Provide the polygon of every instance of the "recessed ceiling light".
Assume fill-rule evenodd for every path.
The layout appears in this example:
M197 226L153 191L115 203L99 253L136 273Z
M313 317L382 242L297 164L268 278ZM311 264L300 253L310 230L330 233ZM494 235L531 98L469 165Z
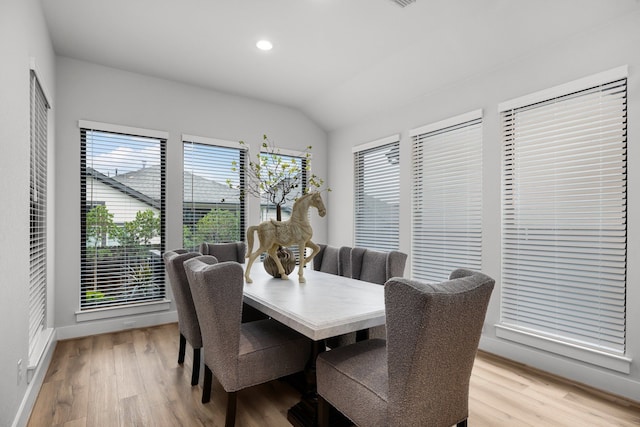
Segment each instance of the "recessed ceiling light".
M257 47L262 50L265 51L271 50L273 47L272 43L270 41L266 40L261 40L256 43L256 45Z

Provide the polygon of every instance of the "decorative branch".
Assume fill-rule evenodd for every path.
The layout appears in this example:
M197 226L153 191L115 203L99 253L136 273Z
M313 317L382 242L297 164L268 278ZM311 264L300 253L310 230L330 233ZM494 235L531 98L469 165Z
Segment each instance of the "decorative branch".
M324 184L324 180L311 172L311 152L312 146L308 146L296 156L304 159L304 171L294 158L286 161L280 150L267 136L263 134L263 140L260 153L256 154L256 161L252 160L248 154L248 162L244 166L245 179L244 188L233 184L230 179L226 180L229 187L241 190L241 197L248 193L259 198L265 197L270 203L276 206L278 212L285 203L294 201L293 192L300 187L305 187L305 194L311 191L320 191ZM236 173L241 168L237 161L232 161L230 169ZM306 188L303 181L305 171L308 176ZM244 141L239 141L240 146L248 146Z

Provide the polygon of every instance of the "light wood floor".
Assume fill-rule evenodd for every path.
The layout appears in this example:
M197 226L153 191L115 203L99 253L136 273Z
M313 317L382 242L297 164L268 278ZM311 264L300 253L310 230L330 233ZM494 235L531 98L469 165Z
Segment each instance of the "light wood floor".
M178 340L177 324L156 326L59 342L30 419L28 427L53 426L79 427L84 426L223 426L225 402L220 385L214 382L212 401L205 405L200 404L202 377L199 386L190 387L191 363L191 348L187 346L187 358L183 367L177 364ZM480 352L476 360L471 381L469 427L524 426L640 426L640 405L593 391ZM295 389L280 380L241 391L238 395L236 427L287 427L286 410L300 399Z

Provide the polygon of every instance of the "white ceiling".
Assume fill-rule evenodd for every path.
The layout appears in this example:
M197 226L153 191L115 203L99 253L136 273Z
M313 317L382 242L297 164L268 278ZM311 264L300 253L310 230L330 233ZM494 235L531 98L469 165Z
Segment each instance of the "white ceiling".
M621 15L640 9L640 0L424 0L403 8L387 0L42 0L54 47L57 54L118 68L290 106L299 109L328 131L347 125L376 112L402 105L437 88L495 68L550 45L559 39L591 30ZM255 42L266 37L275 45L271 52L257 51Z

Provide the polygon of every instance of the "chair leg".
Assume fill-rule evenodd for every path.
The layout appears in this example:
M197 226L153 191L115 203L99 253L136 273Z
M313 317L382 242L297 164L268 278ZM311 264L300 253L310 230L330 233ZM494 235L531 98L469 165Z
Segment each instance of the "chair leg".
M226 414L225 427L235 427L236 406L237 396L237 392L227 392L227 405Z
M205 368L203 385L202 400L202 404L210 402L212 383L212 376L213 378L212 372L209 367L205 364Z
M462 421L458 423L457 422L457 427L467 427L467 420L469 419L466 419Z
M182 333L180 333L179 356L178 354L178 364L182 365L184 363L186 347L186 339Z
M318 403L318 427L329 427L329 416L331 408L330 404L321 396L319 394L317 399Z
M200 365L200 361L201 349L198 348L193 350L193 361L192 372L191 385L194 386L198 384L199 379Z

